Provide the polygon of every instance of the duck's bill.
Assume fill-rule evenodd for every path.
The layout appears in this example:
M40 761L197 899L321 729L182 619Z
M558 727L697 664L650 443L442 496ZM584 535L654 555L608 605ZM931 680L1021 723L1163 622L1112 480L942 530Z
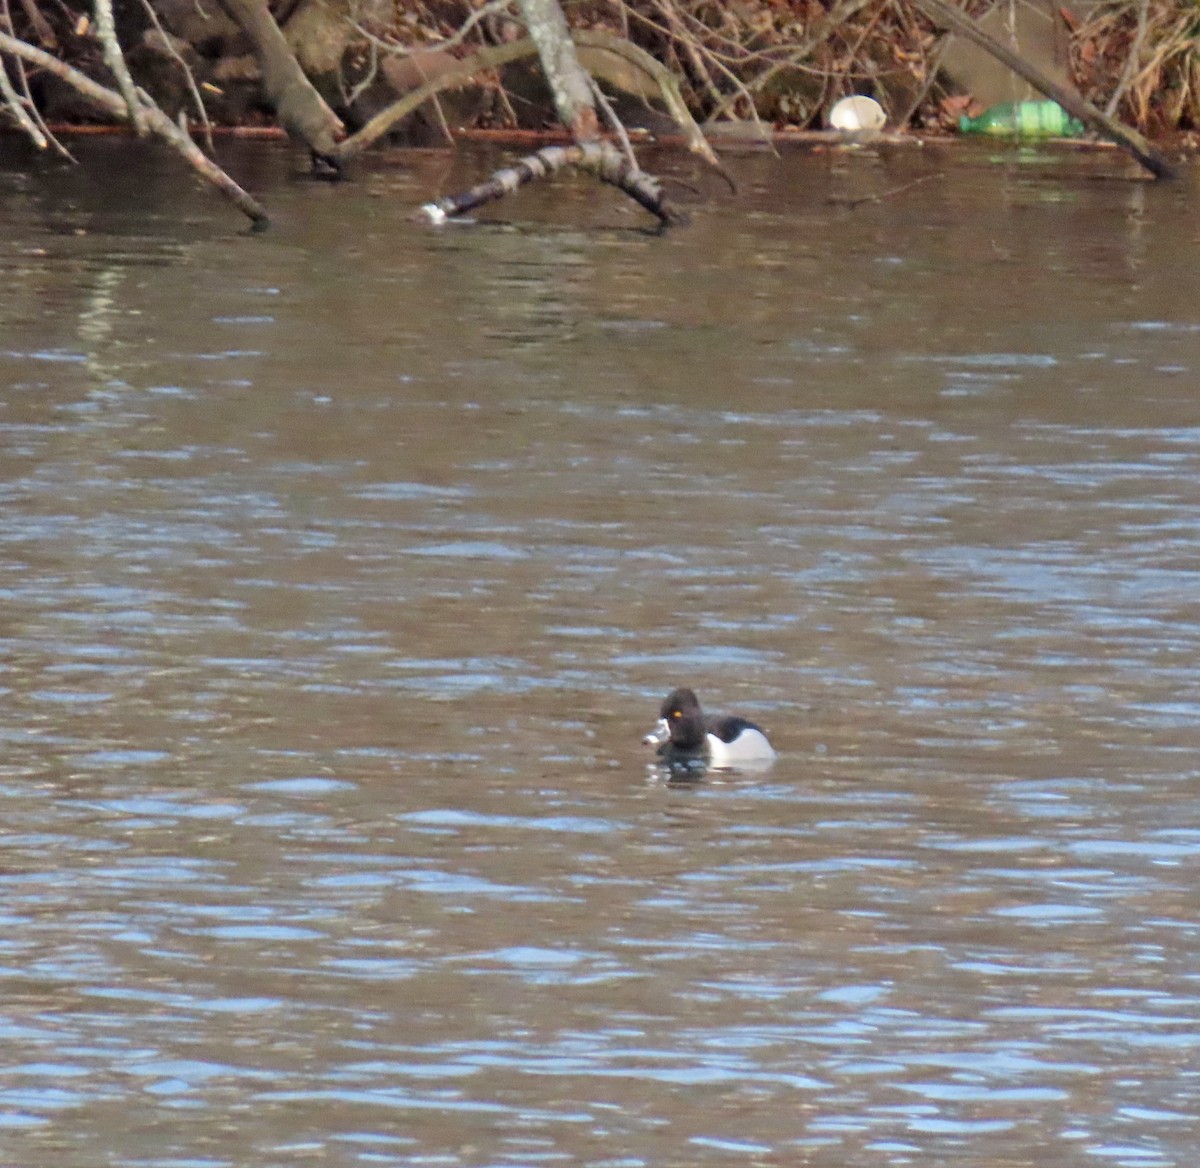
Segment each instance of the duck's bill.
M660 746L670 739L670 731L666 718L661 718L654 728L643 738L643 744L650 746Z

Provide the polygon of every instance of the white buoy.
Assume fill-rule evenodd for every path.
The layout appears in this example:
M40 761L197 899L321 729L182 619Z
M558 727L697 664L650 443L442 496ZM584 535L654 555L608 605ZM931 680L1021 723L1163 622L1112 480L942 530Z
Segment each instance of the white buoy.
M844 132L877 131L882 129L886 123L886 116L881 106L874 99L861 95L854 95L839 100L831 109L829 115L829 124L833 129Z

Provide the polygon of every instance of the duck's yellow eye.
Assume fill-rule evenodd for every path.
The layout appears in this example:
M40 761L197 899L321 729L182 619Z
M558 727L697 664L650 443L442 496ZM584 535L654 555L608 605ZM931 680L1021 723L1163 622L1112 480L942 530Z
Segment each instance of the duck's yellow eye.
M672 714L673 718L677 719L681 717L681 711L675 710Z

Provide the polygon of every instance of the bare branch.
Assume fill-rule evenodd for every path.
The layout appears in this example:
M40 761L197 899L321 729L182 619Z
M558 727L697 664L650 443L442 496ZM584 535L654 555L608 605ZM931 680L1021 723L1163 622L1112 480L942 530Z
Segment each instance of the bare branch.
M579 46L603 50L625 60L646 74L658 87L661 98L686 139L690 151L698 155L716 169L724 173L721 163L689 111L681 93L678 80L674 74L647 52L623 38L597 30L582 30L575 33L575 38ZM604 69L596 64L595 71L603 75Z
M463 84L478 73L534 54L536 50L531 41L525 40L483 49L441 73L436 78L413 90L378 113L356 132L338 145L337 152L341 160L347 160L368 147L385 134L396 124L442 90Z
M36 134L32 139L41 146L47 144L53 147L59 155L73 162L73 157L46 125L32 96L24 64L19 58L14 58L13 63L19 85L18 103L36 128ZM0 31L7 31L10 35L16 37L8 0L0 0ZM0 61L0 73L4 72L4 65ZM54 37L51 31L51 42Z
M169 54L179 65L182 70L196 109L198 117L203 129L205 143L210 154L214 151L211 124L192 70L176 48L173 40L163 28L149 0L142 0L143 8L159 35L162 43Z
M15 63L20 84L20 88L24 103L34 121L42 133L59 156L75 165L76 159L68 149L50 129L46 123L34 99L30 86L24 62L18 59Z
M195 143L156 105L139 93L140 111L148 128L178 150L204 178L218 189L252 220L256 228L264 228L270 222L264 208L203 153ZM123 96L103 86L55 57L6 33L0 32L0 53L7 53L36 65L58 77L115 118L127 119L128 111Z
M511 8L513 0L490 0L490 2L473 11L456 32L446 39L434 43L430 47L448 51L462 43L473 28L481 21L493 15L497 15Z
M4 63L0 59L0 97L20 128L34 143L40 149L46 149L49 143L27 112L20 96L13 86Z
M531 39L526 39L486 48L464 59L378 113L354 134L339 145L338 152L342 159L352 158L383 136L397 123L443 89L461 85L479 73L534 55L537 51ZM657 86L668 111L679 125L690 149L723 174L724 168L692 117L680 92L678 80L671 72L648 53L621 37L595 30L577 30L573 38L580 47L602 50L626 61L645 73ZM592 66L594 72L603 77L605 73L602 54Z
M741 44L702 25L692 14L685 11L677 13L672 9L668 11L676 18L667 25L661 24L644 13L632 10L632 15L645 26L668 38L672 44L681 44L694 70L709 92L710 100L715 104L705 120L716 121L725 115L740 98L745 100L752 120L761 132L762 140L769 141L771 136L760 121L752 94L731 66L734 61L744 65L746 61L763 58L765 53L748 53ZM699 27L699 31L727 45L738 54L736 59L733 55L720 53L698 39L698 35L682 28L681 24L684 19ZM716 87L709 68L709 64L729 82L734 91L724 97ZM664 19L670 18L665 10ZM623 4L623 11L629 11Z
M635 155L627 132L612 106L598 84L593 78L589 77L589 83L596 103L603 114L605 120L619 141L627 162L632 166L637 167Z
M96 33L101 43L105 62L115 78L120 92L125 101L128 119L139 136L145 135L146 131L141 104L137 96L136 87L130 74L117 38L111 0L93 0L93 9Z
M1122 99L1130 87L1137 73L1147 29L1150 0L1140 0L1138 7L1138 14L1136 31L1121 77L1106 106L1104 112L1111 117L1115 115Z
M658 0L657 6L667 24L668 31L673 41L681 44L697 80L707 92L709 99L714 105L720 103L722 96L715 84L700 54L700 47L695 39L684 30L679 16L670 0Z
M629 162L610 141L598 139L568 146L546 147L497 172L488 180L460 196L440 200L422 207L421 211L431 222L438 224L509 194L528 182L545 177L568 164L591 172L603 181L618 187L645 208L657 216L663 226L684 222L686 217L669 204L657 180Z

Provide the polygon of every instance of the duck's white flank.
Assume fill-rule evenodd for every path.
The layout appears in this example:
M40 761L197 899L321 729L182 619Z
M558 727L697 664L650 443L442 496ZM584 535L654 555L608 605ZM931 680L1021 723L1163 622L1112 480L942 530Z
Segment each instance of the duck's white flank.
M742 730L732 742L726 743L711 733L706 735L709 752L710 765L717 767L736 767L768 763L774 761L777 755L764 734L757 729L747 728Z

